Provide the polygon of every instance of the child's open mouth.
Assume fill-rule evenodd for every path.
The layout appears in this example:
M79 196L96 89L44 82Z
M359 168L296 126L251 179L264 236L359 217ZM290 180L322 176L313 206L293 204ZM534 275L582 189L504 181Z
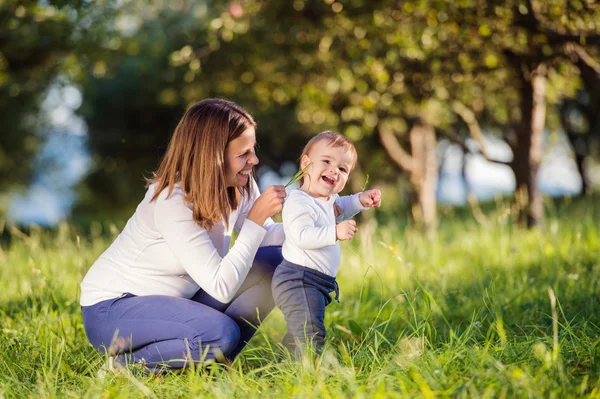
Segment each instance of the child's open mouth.
M330 185L334 185L335 184L335 180L327 176L323 176L322 179L324 181L328 184Z

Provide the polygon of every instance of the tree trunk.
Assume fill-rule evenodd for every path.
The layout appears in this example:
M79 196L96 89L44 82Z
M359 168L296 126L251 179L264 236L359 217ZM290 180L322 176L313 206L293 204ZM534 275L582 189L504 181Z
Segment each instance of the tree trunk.
M581 194L584 196L590 195L591 191L590 183L586 173L585 163L586 157L580 154L575 154L577 168L582 182L582 189Z
M589 154L589 146L592 135L590 131L592 127L591 123L595 115L596 110L594 108L593 112L584 105L572 99L567 99L561 104L560 111L561 122L574 153L576 165L582 182L582 187L581 194L585 196L590 193L590 185L585 168L585 161ZM588 132L579 132L575 130L570 122L570 114L576 109L583 113L588 120Z
M600 64L587 54L583 48L573 43L569 43L566 47L566 52L576 64L580 71L580 76L583 82L583 89L588 97L588 101L584 103L574 100L566 100L561 108L561 117L563 124L573 148L575 155L576 164L582 181L582 194L585 195L589 194L591 190L590 183L585 168L585 160L590 154L590 144L600 132L600 115L597 113L600 108ZM576 107L586 117L588 124L588 130L579 134L573 132L568 120L568 115L572 107Z
M409 140L412 154L408 154L402 147L393 132L382 127L378 127L378 132L383 146L387 153L397 166L409 175L411 186L411 214L416 225L429 231L433 231L437 227L436 202L436 191L439 171L437 166L436 149L437 142L435 129L431 126L419 121L414 123L409 133Z
M545 97L547 85L547 67L541 62L533 70L530 79L522 75L523 85L521 91L521 105L522 119L517 132L517 144L514 150L514 157L511 164L516 180L516 188L515 197L520 223L525 224L529 227L539 226L543 224L543 199L537 183L537 178L542 156L542 143L546 112L546 102Z
M436 153L436 146L437 142L434 127L418 122L412 126L409 134L413 163L413 167L410 174L410 182L413 190L412 197L412 214L413 218L417 224L423 226L427 231L437 228L436 203L436 192L438 177L438 169Z
M589 140L589 136L584 138L577 134L569 131L565 128L567 131L567 135L572 146L574 153L576 165L582 182L582 189L581 194L584 196L590 194L590 183L586 173L585 162L586 159L589 155L589 150L588 143L586 143L586 138ZM589 131L587 134L590 135Z

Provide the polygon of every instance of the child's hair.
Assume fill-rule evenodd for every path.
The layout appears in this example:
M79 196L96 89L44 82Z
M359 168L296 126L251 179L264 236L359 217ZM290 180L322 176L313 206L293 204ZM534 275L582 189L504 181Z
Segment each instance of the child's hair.
M339 133L331 131L324 131L311 138L305 146L300 157L300 163L304 155L308 156L315 144L323 140L327 140L331 147L340 147L347 151L351 153L353 160L349 173L355 168L357 161L357 153L354 145L351 140ZM299 181L300 186L302 186L304 182L304 176Z
M152 200L156 199L164 189L168 187L168 196L172 193L176 183L180 183L186 202L192 205L193 217L197 224L208 230L223 219L227 221L230 212L237 208L240 194L236 187L226 187L225 176L225 150L228 143L238 137L249 128L255 128L256 124L251 115L235 103L220 99L205 99L190 107L180 120L173 134L165 154L158 169L147 184L156 184L155 192ZM250 196L250 178L241 193Z

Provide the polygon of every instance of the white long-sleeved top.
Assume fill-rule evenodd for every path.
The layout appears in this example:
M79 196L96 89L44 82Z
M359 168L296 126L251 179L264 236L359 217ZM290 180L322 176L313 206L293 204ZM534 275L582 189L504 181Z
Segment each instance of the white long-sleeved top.
M91 267L82 282L80 302L81 306L89 306L104 300L115 298L127 292L137 295L166 295L190 298L201 288L214 298L222 302L230 301L242 284L250 269L259 246L282 245L284 238L283 226L268 219L262 227L246 218L256 198L260 195L256 184L253 180L250 201L244 195L237 209L230 213L228 229L223 220L208 231L195 223L191 206L184 201L181 187L177 185L167 199L168 189L163 190L155 201L150 201L155 191L154 184L149 187L145 196L119 236ZM234 226L239 234L233 246L229 249L231 236Z
M336 236L336 223L350 218L365 209L359 201L359 193L348 196L333 195L327 200L317 199L300 190L294 190L289 195L285 202L282 213L282 217L285 234L285 239L282 249L283 256L287 261L319 271L333 277L337 275L340 263L340 248ZM336 219L334 213L334 205L336 201L344 212Z

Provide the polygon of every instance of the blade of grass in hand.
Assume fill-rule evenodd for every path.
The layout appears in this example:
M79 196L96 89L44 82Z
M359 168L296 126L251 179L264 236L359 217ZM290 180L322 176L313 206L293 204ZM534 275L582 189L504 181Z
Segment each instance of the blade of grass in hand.
M302 178L306 173L312 162L311 162L304 167L304 168L297 172L285 186L285 188L293 184Z
M366 174L366 179L364 185L362 187L362 191L365 191L367 187L369 180L369 176L370 175Z

